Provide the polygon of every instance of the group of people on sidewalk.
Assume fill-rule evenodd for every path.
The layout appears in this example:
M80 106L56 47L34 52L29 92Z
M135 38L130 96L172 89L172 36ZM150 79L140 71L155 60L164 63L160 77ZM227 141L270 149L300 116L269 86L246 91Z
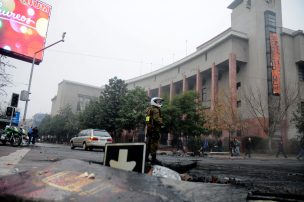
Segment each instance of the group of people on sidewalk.
M236 138L232 138L234 139L230 141L230 155L233 156L240 156L241 154L240 150L241 142ZM244 156L247 157L251 158L252 151L253 147L253 143L251 137L249 137L245 139L244 146ZM284 157L287 158L287 156L285 152L282 139L281 140L278 145L278 149L276 155L277 158L280 154L283 154ZM208 139L204 139L202 142L201 147L201 149L200 149L203 154L208 151L209 148ZM221 148L217 151L222 151L222 142L219 138L218 144L218 148ZM299 156L298 159L302 156L304 155L304 149L302 149L298 156Z
M231 149L231 156L240 156L240 152L239 148L240 144L240 141L235 138L231 141L230 145ZM252 150L252 146L253 146L251 137L248 137L245 141L244 145L245 153L244 151L245 157L251 158ZM287 158L287 156L284 149L284 146L282 138L281 139L278 144L278 151L277 149L276 157L279 157L280 154L283 154L284 157Z
M230 142L230 150L231 156L240 156L240 141L235 138ZM251 158L252 150L253 145L251 137L249 137L245 139L244 146L245 151L243 156ZM276 155L277 159L281 154L286 158L287 158L286 151L285 153L283 140L282 137L278 143ZM302 138L300 142L300 148L299 152L296 157L299 161L304 155L304 139Z
M219 152L223 152L223 146L222 141L221 139L217 139L216 143L211 145L210 147L209 143L208 138L206 138L201 142L201 146L199 151L200 153L200 155L204 156L206 152L212 151Z
M159 142L161 135L160 131L163 126L163 122L161 112L162 103L163 99L159 97L153 97L150 102L150 106L146 110L146 162L151 162L152 164L156 164L161 165L160 161L156 159L156 153L159 147ZM241 142L235 137L229 144L231 156L240 156L240 150ZM251 157L253 146L252 137L246 137L244 144L245 153L245 157ZM283 138L281 138L278 145L277 149L276 158L281 154L287 159L287 156L284 149ZM37 127L29 129L29 136L32 144L35 144L35 140L38 136L38 131ZM208 139L206 138L202 141L201 148L201 153L203 154L209 150L209 146ZM302 138L300 142L300 150L296 158L299 160L304 154L304 138ZM217 141L217 151L222 153L222 140L219 138ZM151 160L149 157L151 154Z
M231 141L230 142L230 150L231 156L240 156L240 146L241 142L237 139L235 138Z
M28 144L32 143L34 145L36 142L37 137L38 139L38 128L36 127L32 128L34 127L31 126L28 131L28 138L29 136Z

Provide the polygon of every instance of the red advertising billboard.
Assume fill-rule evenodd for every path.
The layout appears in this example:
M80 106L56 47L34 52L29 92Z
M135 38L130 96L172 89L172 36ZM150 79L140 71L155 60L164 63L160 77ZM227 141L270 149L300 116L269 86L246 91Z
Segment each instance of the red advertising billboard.
M278 35L275 33L270 33L270 44L271 50L272 68L272 84L273 94L276 95L280 95L280 53L279 48Z
M28 62L32 62L34 55L34 53L44 48L46 39L49 20L50 15L51 11L51 6L40 1L36 0L0 0L0 54L1 54ZM42 61L43 55L43 51L36 54L36 64L38 64Z

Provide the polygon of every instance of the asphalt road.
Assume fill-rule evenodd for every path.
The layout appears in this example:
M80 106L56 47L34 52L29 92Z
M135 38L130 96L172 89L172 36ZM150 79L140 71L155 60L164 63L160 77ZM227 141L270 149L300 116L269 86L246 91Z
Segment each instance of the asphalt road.
M242 157L236 157L232 158L224 155L223 156L195 157L167 155L159 155L158 158L167 164L175 164L182 163L186 161L197 161L197 167L187 172L188 176L188 181L196 182L200 184L204 183L225 184L231 184L243 188L252 194L252 199L267 199L267 197L271 199L277 199L285 201L304 201L304 161L299 161L294 157L290 157L286 159L282 157L276 159L274 156L258 155L253 155L252 159L245 159ZM42 169L56 162L66 159L75 159L87 162L87 164L99 166L103 163L103 150L86 151L80 149L71 150L69 146L65 145L45 144L39 143L34 146L18 147L13 147L0 145L0 176L18 173L25 171L37 170Z
M23 157L16 163L11 161L13 159L7 159L2 160L2 164L11 164L12 169L5 174L11 174L16 173L16 168L20 172L30 170L36 168L42 168L54 162L65 159L76 159L98 164L102 164L104 152L100 149L96 149L92 151L85 151L80 148L76 148L72 151L69 146L65 145L39 143L28 146L15 147L0 145L0 158L3 158L8 155L19 150L29 150L24 157ZM0 176L1 174L1 168L3 171L3 167L0 167Z
M236 185L246 189L258 198L263 199L277 199L283 201L304 201L304 160L298 161L295 156L289 156L287 159L281 156L277 158L273 155L259 154L253 154L251 158L244 158L244 156L236 157L231 157L228 155L216 155L205 157L175 157L165 156L161 157L164 162L182 162L186 160L190 160L198 162L196 167L187 172L189 179L188 181L197 182L227 184L227 183Z

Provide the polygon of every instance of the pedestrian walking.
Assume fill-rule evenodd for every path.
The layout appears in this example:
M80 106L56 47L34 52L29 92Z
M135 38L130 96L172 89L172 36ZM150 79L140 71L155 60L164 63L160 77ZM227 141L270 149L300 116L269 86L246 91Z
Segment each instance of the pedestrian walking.
M247 157L251 158L251 152L252 146L252 142L250 137L249 136L245 143L245 157L249 156Z
M240 154L240 141L238 139L234 138L234 154L235 156L239 156Z
M36 127L34 127L32 131L32 144L35 144L36 140L38 137L38 128Z
M33 134L32 135L33 131L32 125L28 130L28 139L29 137L28 141L28 145L31 143Z
M217 143L218 148L218 152L222 152L223 150L222 145L222 141L220 138Z
M277 159L278 157L281 153L283 154L286 159L287 157L287 156L284 150L284 147L282 137L278 144L278 149L276 155Z
M160 108L162 107L162 103L163 99L159 97L155 97L151 99L150 105L146 110L146 125L147 129L146 138L146 162L150 161L149 158L150 153L152 158L151 163L152 165L156 164L161 165L162 163L156 159L156 153L159 147L159 142L161 135L160 131L162 126L163 126L163 122Z
M302 137L300 141L300 149L298 153L296 158L299 160L300 160L303 155L304 157L304 137Z
M209 149L209 143L207 138L205 138L204 141L203 148L204 152L207 152Z
M204 154L208 151L209 147L209 143L207 138L205 138L201 143L201 150L200 148L202 156L204 157L206 154Z
M231 140L229 144L230 146L230 150L231 156L234 156L235 152L235 145L233 140Z

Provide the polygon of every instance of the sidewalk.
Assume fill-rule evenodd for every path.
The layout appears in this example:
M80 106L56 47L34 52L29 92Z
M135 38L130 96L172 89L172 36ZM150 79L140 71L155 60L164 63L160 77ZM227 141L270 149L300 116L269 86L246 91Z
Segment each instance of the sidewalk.
M214 155L210 154L209 156L208 154L208 157L213 158L218 158L235 159L251 159L268 160L285 159L290 159L297 160L295 155L291 156L288 156L288 158L284 158L283 156L279 156L278 159L275 155L265 154L253 154L252 153L251 158L247 157L246 158L244 154L242 154L239 156L230 156L230 154L228 155Z
M230 152L205 152L206 156L202 157L203 156L195 156L195 157L200 158L205 158L232 159L247 159L266 160L274 160L283 159L296 160L298 161L295 154L287 154L287 158L283 158L285 157L282 155L281 155L277 158L275 153L273 154L251 153L251 158L247 157L246 158L244 152L243 154L242 152L240 156L232 156L231 157ZM161 147L158 152L157 150L158 155L164 155L171 156L176 155L177 152L175 148L169 147ZM190 157L194 157L193 155L193 152L188 152L183 154L179 153L179 155L185 157L189 156Z

